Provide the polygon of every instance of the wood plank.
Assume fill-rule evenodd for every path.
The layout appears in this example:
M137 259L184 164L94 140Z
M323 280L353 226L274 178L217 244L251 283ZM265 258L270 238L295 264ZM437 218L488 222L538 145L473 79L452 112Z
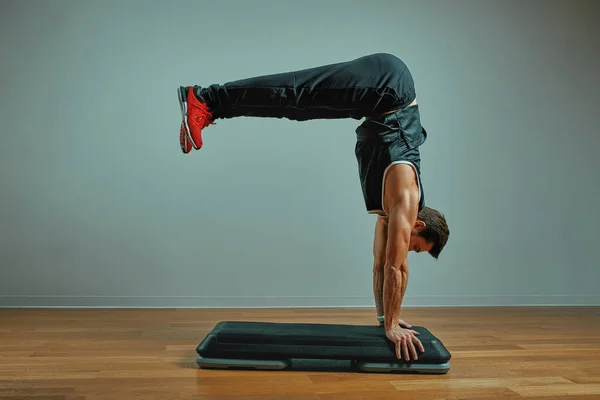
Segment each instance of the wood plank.
M524 397L537 397L549 395L556 396L585 395L593 395L600 396L600 384L590 383L592 384L578 384L573 383L569 384L564 384L552 385L541 387L531 387L527 386L517 387L511 387L512 390Z

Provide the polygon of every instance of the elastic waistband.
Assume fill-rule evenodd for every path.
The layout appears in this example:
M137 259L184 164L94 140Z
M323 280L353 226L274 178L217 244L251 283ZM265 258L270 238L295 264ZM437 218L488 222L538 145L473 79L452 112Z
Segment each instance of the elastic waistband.
M358 141L371 140L377 140L383 142L391 142L397 140L400 127L399 117L401 110L374 118L367 118L356 130L356 136Z
M420 120L420 114L418 105L414 105L398 111L372 119L368 119L356 129L357 140L376 140L382 142L390 142L398 139L402 139L408 147L414 148L419 146L425 142L427 138L427 132L422 126Z

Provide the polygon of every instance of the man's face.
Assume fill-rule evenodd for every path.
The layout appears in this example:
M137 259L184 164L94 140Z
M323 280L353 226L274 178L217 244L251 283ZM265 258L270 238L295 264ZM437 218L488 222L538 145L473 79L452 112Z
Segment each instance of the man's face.
M424 240L423 238L413 233L410 240L409 245L409 251L413 251L418 253L421 252L426 252L430 251L433 246L433 244Z
M409 244L409 251L413 251L418 253L422 252L426 252L430 251L434 244L425 240L425 239L418 235L421 230L425 227L425 223L421 221L417 221L411 233L411 236Z

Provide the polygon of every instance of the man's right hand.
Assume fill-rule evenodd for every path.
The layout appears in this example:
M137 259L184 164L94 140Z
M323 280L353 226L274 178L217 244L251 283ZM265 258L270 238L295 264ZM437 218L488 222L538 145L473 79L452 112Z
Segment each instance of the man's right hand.
M386 337L395 344L396 356L400 360L403 354L406 361L410 361L411 355L414 360L418 360L417 348L422 353L424 352L424 348L420 340L416 337L419 333L414 330L409 329L405 329L399 326L397 326L389 330L386 330Z

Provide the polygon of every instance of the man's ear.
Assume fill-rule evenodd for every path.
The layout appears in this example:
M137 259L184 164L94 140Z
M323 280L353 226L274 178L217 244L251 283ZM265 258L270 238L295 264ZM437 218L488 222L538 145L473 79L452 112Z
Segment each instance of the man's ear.
M418 220L415 222L414 229L418 231L419 231L423 230L426 226L425 222L420 220Z

